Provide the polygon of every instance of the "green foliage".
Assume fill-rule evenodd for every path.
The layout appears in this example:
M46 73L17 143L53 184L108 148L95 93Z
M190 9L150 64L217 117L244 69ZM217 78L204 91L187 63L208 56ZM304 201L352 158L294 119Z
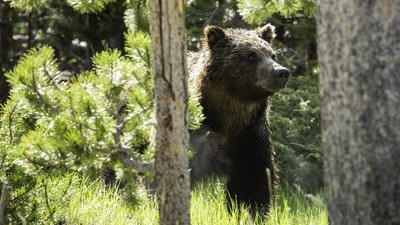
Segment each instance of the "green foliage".
M89 13L98 12L104 10L104 9L107 4L115 2L117 0L97 0L93 1L89 0L66 0L67 3L76 10L82 13ZM49 4L51 0L6 0L9 1L11 6L15 8L22 9L28 12L37 11L41 9Z
M109 155L116 144L113 137L117 123L114 119L117 117L116 110L123 100L118 97L122 92L127 81L131 79L135 66L128 60L120 56L118 51L105 52L94 57L95 70L78 76L76 80L68 84L57 82L57 69L54 62L52 49L44 45L42 48L30 51L21 61L15 69L7 74L12 87L12 95L7 104L18 104L22 109L27 108L35 125L28 133L21 137L19 152L28 163L22 165L34 165L40 168L70 170L86 170L92 167L100 168L102 163Z
M282 180L296 186L304 188L308 191L323 186L322 175L322 157L320 125L320 104L318 88L318 75L316 70L314 73L309 75L300 77L285 89L275 94L272 99L272 104L270 118L271 122L272 138L273 144L277 153L277 160L280 171L280 176Z
M66 203L71 199L71 187L77 182L77 176L68 174L53 176L31 176L21 169L15 167L8 167L7 172L12 174L8 174L6 175L12 179L7 180L9 184L12 184L11 199L10 203L7 209L7 220L13 224L54 224L62 218L62 213Z
M3 12L0 16L7 29L2 30L2 39L7 40L6 45L1 45L1 55L2 60L0 72L0 85L2 85L4 75L2 72L13 68L16 64L20 56L27 51L27 47L31 48L37 46L50 45L55 51L60 72L66 77L80 73L84 71L92 69L92 65L91 61L94 54L104 50L117 49L124 53L124 40L123 35L129 25L124 23L124 14L128 6L124 0L74 1L78 4L76 9L70 5L67 0L51 0L41 1L19 0L11 0L4 3L0 3ZM91 13L81 13L77 10L89 11ZM5 91L2 87L0 95Z
M117 1L115 0L95 0L97 1L89 0L67 0L68 4L72 6L73 8L81 13L90 13L102 11L105 7L107 4Z
M189 128L190 130L194 130L199 129L201 125L203 120L205 119L204 115L202 111L202 108L200 104L200 96L192 94L191 95L189 101Z
M126 1L127 9L125 12L124 18L125 22L128 26L128 30L133 32L138 31L149 32L149 31L148 9L146 0L128 0Z
M44 5L48 3L48 0L7 0L5 1L9 1L11 6L15 8L23 9L28 12L36 11L43 7Z
M279 0L238 0L238 5L240 14L244 17L245 21L251 24L262 24L266 20L270 18L275 14L279 14L286 18L290 17L295 16L299 14L304 14L310 17L315 18L316 14L316 6L315 0L287 0L283 1Z
M41 212L44 199L40 186L48 179L40 179L44 174L51 176L72 171L99 176L102 166L117 162L109 162L114 150L121 145L120 141L133 142L148 142L150 125L144 123L150 119L152 105L151 96L143 95L152 84L142 87L137 80L152 81L139 76L151 76L149 65L140 65L122 56L117 50L100 53L93 58L95 69L78 75L76 79L71 82L62 82L58 80L59 73L54 58L54 50L47 46L44 47L32 50L21 59L17 67L6 74L12 87L10 98L3 108L0 132L3 140L0 144L1 152L5 160L1 168L5 170L5 176L1 178L10 184L13 190L15 210L23 205L26 210L21 216L31 224L45 218ZM127 105L124 113L119 112L124 105ZM127 95L132 95L136 98L127 100ZM123 170L133 176L134 171ZM18 221L18 218L12 217L9 221ZM136 48L150 48L146 46L136 46ZM131 136L135 136L136 140L132 140ZM148 58L143 62L149 62ZM140 114L140 118L134 117Z

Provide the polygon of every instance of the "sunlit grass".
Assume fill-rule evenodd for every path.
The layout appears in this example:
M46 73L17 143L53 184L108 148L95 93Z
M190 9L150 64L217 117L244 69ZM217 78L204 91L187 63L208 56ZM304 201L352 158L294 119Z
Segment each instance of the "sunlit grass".
M118 188L107 188L99 182L94 182L90 184L84 180L80 187L76 190L74 195L68 205L68 208L65 217L65 224L100 225L149 224L155 224L158 219L157 203L148 198L143 198L143 202L140 204L135 206L131 206L123 200L119 192Z
M284 188L280 190L280 191L278 196L268 218L268 225L289 225L293 224L300 225L327 225L328 223L327 212L322 190L318 194L312 195L306 195L297 191L290 191Z
M223 184L217 181L203 183L199 185L192 191L191 208L191 224L200 225L262 224L271 225L323 225L328 224L326 212L326 207L322 196L322 192L316 195L305 195L297 191L290 191L287 189L281 188L272 208L271 212L267 215L258 215L253 219L246 209L242 208L229 213L227 209ZM67 224L89 224L104 225L114 224L118 225L131 224L141 224L145 225L158 224L158 218L157 205L154 198L143 197L140 205L135 207L127 205L120 197L118 191L104 188L100 183L96 182L90 185L82 185L70 202L68 208L65 219Z
M326 209L322 191L315 195L305 195L297 191L293 191L283 188L279 190L277 197L274 202L271 212L267 215L257 215L253 219L243 205L240 210L235 210L230 213L227 210L223 184L216 182L202 183L192 194L191 211L191 220L192 224L205 225L214 225L218 224L222 225L235 224L256 224L279 225L323 225L328 224Z

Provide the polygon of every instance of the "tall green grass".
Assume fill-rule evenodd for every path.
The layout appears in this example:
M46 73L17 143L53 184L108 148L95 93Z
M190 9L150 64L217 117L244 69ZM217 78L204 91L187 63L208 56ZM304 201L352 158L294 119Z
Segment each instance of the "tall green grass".
M206 225L255 224L278 225L323 225L328 224L326 208L322 191L318 192L314 195L307 195L303 194L299 191L292 191L286 188L280 188L276 199L273 204L271 212L267 215L256 215L254 219L243 206L239 206L240 210L235 210L230 213L227 211L225 194L224 193L224 185L217 181L200 184L192 193L191 212L191 224Z
M99 182L95 182L90 184L86 181L83 181L81 185L74 192L73 196L69 202L65 213L64 224L73 225L77 224L82 225L97 225L140 224L152 224L157 218L149 218L153 216L157 217L157 210L155 206L151 206L152 202L149 200L142 205L144 209L136 209L126 204L123 200L119 192L118 188L107 188ZM143 217L145 212L148 218ZM147 218L150 220L146 221Z
M291 191L285 188L281 188L273 205L271 212L267 215L256 215L254 219L243 206L240 210L234 210L230 214L227 210L223 184L217 181L201 183L192 193L191 206L191 224L200 225L262 224L271 225L323 225L328 224L326 209L322 195L322 192L316 195L307 196L297 191ZM121 198L117 190L107 189L97 182L88 185L83 183L72 198L67 207L64 220L66 224L86 224L107 225L112 224L119 225L130 224L147 225L158 224L158 216L157 205L155 199L147 196L144 192L139 205L135 207L127 205Z

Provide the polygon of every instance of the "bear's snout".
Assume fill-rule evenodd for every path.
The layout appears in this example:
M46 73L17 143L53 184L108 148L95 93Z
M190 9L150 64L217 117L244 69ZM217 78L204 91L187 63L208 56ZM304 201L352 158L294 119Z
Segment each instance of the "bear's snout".
M274 76L277 81L283 86L285 86L288 81L289 76L289 72L286 68L280 67L282 68L278 68L274 70Z

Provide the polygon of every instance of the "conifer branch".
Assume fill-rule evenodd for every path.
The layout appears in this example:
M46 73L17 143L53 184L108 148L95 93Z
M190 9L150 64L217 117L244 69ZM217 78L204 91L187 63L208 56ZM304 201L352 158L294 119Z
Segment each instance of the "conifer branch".
M9 121L8 126L9 133L10 143L12 143L14 138L13 137L13 125L12 127L13 120L13 116L18 104L15 104L11 111L10 113L9 111L8 118Z
M39 91L37 87L37 83L36 82L34 69L32 69L32 85L33 89L38 96L41 102L44 103L45 103L44 97L43 96Z
M44 72L46 76L54 87L58 90L59 90L59 87L58 87L56 82L52 76L51 76L46 67L46 64L43 65L44 69Z
M139 172L150 172L154 171L154 161L145 162L140 160L134 159L130 156L129 152L134 152L134 149L132 149L128 147L121 144L121 136L125 127L126 123L126 120L121 116L121 112L126 105L127 104L125 100L121 100L115 112L115 117L117 121L116 131L114 134L114 142L116 146L111 152L111 154L117 156L120 161L128 168L133 169Z
M127 153L133 151L133 149L123 147L119 149L114 149L111 154L115 154L119 159L126 167L127 168L136 170L136 171L145 173L154 171L154 162L153 160L148 162L143 161L135 159L134 159Z

